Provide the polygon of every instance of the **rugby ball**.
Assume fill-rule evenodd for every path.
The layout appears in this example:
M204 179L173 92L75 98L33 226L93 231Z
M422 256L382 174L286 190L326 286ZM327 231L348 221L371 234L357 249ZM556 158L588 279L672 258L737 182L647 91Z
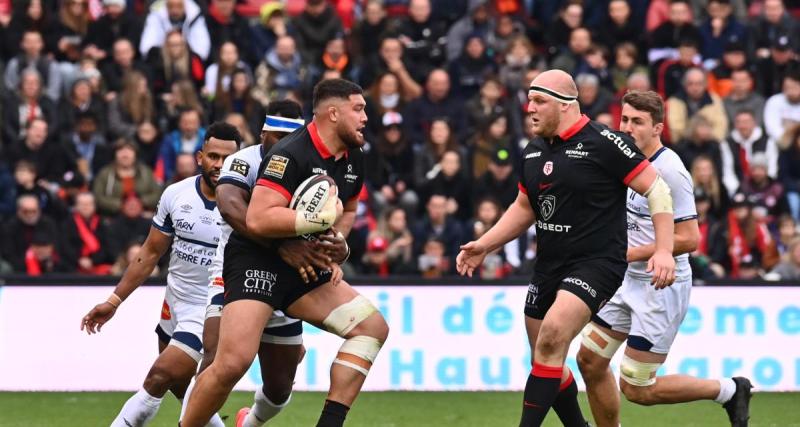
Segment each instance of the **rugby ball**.
M337 187L334 180L329 176L322 174L315 174L303 181L297 188L294 193L289 205L290 208L299 211L303 211L311 213L317 213L322 210L329 197L338 197ZM309 236L302 236L308 239Z

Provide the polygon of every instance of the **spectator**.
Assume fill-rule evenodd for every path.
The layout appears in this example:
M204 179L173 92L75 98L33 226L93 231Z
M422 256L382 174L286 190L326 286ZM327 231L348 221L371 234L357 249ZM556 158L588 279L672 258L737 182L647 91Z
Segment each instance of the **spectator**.
M54 24L50 7L45 7L44 0L27 0L14 5L14 10L13 15L5 33L5 38L3 42L9 58L20 53L21 40L23 39L26 32L31 31L38 32L40 35L48 37L43 38L43 52L51 53L55 51L56 47L56 41L53 36L52 31Z
M413 63L426 74L434 68L443 66L446 61L447 27L445 23L432 17L431 0L409 0L408 16L403 18L398 25L399 38L403 45L407 59Z
M12 197L12 207L9 213L13 213L13 200L22 195L29 194L36 196L39 201L39 206L41 211L50 218L56 220L62 218L66 213L66 208L57 197L53 196L50 192L36 181L37 175L36 166L30 162L25 160L20 160L16 165L14 172L14 184L4 188L8 189L6 193Z
M174 82L171 86L170 92L160 95L159 116L159 128L168 132L177 129L180 115L184 110L193 110L199 112L201 118L205 118L206 104L199 98L197 90L191 81L185 79Z
M191 52L197 55L204 61L208 59L211 51L211 44L208 29L200 8L194 0L165 0L161 2L157 2L151 7L146 19L138 50L142 56L148 56L153 48L169 48L169 35L176 32L184 35Z
M783 212L788 211L784 197L784 191L782 185L767 174L768 166L768 161L765 153L755 153L752 157L749 164L749 175L742 182L740 190L753 206L753 213L758 219L762 219L769 224Z
M240 51L237 45L229 41L221 44L218 53L217 62L208 66L205 73L205 82L202 92L205 97L213 100L219 91L226 91L230 88L231 77L234 71L239 70L246 70L250 75L250 79L252 79L251 67L240 59Z
M238 13L235 8L236 0L211 0L208 10L208 18L206 22L208 32L211 42L211 48L210 52L218 52L225 42L231 42L236 46L241 57L246 63L254 65L259 61L262 55L255 55L252 47L251 38L251 32L247 20Z
M102 61L112 56L114 46L118 40L123 39L127 40L134 45L138 45L142 34L143 26L141 21L127 6L125 0L103 0L104 14L96 20L89 23L87 34L83 41L83 53L98 61Z
M723 163L720 146L720 142L713 137L710 123L702 116L694 116L689 123L689 134L674 145L676 151L686 166L690 168L696 158L703 154L713 161L715 170L720 174L720 178L724 177L723 167L731 163Z
M161 138L157 127L150 121L146 121L136 126L136 133L133 138L138 151L138 157L141 162L149 168L154 168L156 164L160 148Z
M403 45L399 39L394 37L385 37L381 40L378 55L368 58L360 77L362 86L368 87L374 84L376 77L387 72L392 72L397 78L403 92L410 100L419 97L422 93L422 88L418 82L423 80L424 70L419 67L414 65L404 54Z
M115 258L110 231L96 212L96 205L94 196L89 192L78 194L72 215L67 218L61 226L61 241L59 253L63 261L70 270L85 274L102 275L108 275Z
M28 276L39 276L43 274L62 272L70 272L75 271L63 261L56 249L56 236L40 230L35 230L31 239L30 244L24 254L24 268L16 271L24 273Z
M795 19L786 11L783 0L764 0L762 7L763 14L758 17L752 26L752 36L757 56L762 58L769 56L769 50L780 37L786 36L788 41L793 41L795 44L798 40L798 27Z
M780 280L785 281L796 281L800 280L800 238L796 238L790 243L788 251L785 257L771 272L774 275Z
M16 191L15 172L11 167L7 161L4 159L0 161L0 188L5 188L10 190L0 192L0 231L2 231L2 224L15 212ZM35 165L30 165L31 170L30 179L31 183L35 183ZM2 259L2 252L0 249L0 259Z
M506 51L510 41L517 36L525 34L525 28L523 24L515 20L515 17L507 13L498 12L494 29L485 35L486 48L488 56L498 63L502 61L500 54Z
M448 199L445 195L435 194L428 199L426 206L426 213L421 219L417 221L413 229L414 241L414 253L418 256L423 253L423 248L430 239L437 239L445 243L444 255L453 259L457 255L460 244L464 241L464 237L461 224L448 213Z
M55 59L61 62L76 62L81 58L83 41L86 36L91 18L89 13L88 0L67 0L60 2L58 18L53 29L48 30L54 35L56 41Z
M598 31L598 41L614 52L620 44L627 43L631 46L638 52L642 52L644 48L644 41L642 35L642 25L633 18L631 12L631 8L628 0L610 0L608 4L606 21L602 27L602 31ZM634 59L637 63L640 58L636 54Z
M372 199L375 212L380 215L390 206L399 206L409 213L415 213L419 203L418 195L411 186L414 180L413 172L414 156L412 146L403 134L402 117L398 112L388 112L383 115L382 122L382 129L375 144L370 144L369 150L365 148L367 163L372 166L368 170L367 181L372 188Z
M448 61L453 62L464 52L464 45L467 39L470 34L477 34L481 36L487 35L493 28L494 24L490 16L490 6L486 0L468 0L468 13L452 25L447 34L447 44L446 49Z
M578 99L582 112L592 119L596 119L598 115L609 112L613 100L613 95L607 88L602 86L597 76L593 74L579 74L575 80L578 90Z
M757 74L759 78L757 86L760 93L767 98L781 92L786 75L794 71L799 65L796 59L796 55L791 49L790 40L788 36L782 35L772 42L769 56L761 59L756 63Z
M567 51L571 33L583 25L583 16L584 12L583 3L579 1L569 1L563 2L553 21L549 26L548 30L545 36L545 43L548 47L548 54L551 58L563 52Z
M674 142L688 135L689 128L687 124L691 118L702 117L708 122L711 128L711 136L718 141L724 140L728 132L728 121L721 99L707 90L706 74L702 69L692 68L685 73L683 79L683 90L667 100L667 120L670 136Z
M776 246L764 222L758 219L753 215L750 203L745 195L737 192L732 199L731 210L727 217L727 233L726 240L728 244L728 252L727 269L731 278L744 278L741 270L748 267L748 261L752 260L753 265L768 270L775 266L779 260Z
M110 274L116 276L122 276L129 266L136 261L136 260L143 245L139 242L134 242L127 245L122 252L120 252L113 266L111 267ZM159 266L155 266L153 270L150 274L150 277L155 277L159 276L160 272Z
M56 194L61 203L64 207L62 213L54 217L55 220L60 221L64 219L68 213L66 206L74 206L77 195L90 189L85 179L80 173L69 171L60 179L60 188Z
M385 113L390 112L401 113L404 109L406 103L412 99L403 90L396 75L391 72L387 72L378 76L374 84L368 90L365 97L367 104L365 110L368 117L378 117L383 118ZM382 120L368 120L367 125L367 129L369 134L367 140L376 140L383 129L383 125Z
M702 45L702 38L699 29L693 24L691 7L688 1L684 0L673 0L669 2L668 21L664 22L649 34L649 41L650 49L648 55L648 59L650 63L655 63L664 59L672 58L676 56L676 50L682 41L690 41L696 46Z
M102 133L99 132L97 121L97 117L91 112L87 111L78 114L74 127L63 138L63 143L78 171L89 181L99 170L110 162L112 158L112 154Z
M784 187L792 216L796 220L800 221L800 125L795 125L786 132L788 145L779 154L779 179Z
M590 31L584 27L577 27L570 34L568 48L553 58L550 64L552 68L559 69L571 74L575 69L591 46L592 44L592 39Z
M43 35L39 31L30 30L23 33L21 40L21 52L10 60L6 65L4 73L4 81L7 89L22 87L25 74L31 75L34 70L39 76L39 87L45 86L44 93L53 101L58 101L61 95L62 83L62 76L57 63L45 55Z
M427 186L429 180L436 176L439 171L439 162L446 151L460 150L457 142L447 119L439 117L433 119L424 143L414 146L414 188L420 191Z
M786 74L783 80L783 88L781 93L771 96L767 101L764 108L764 122L766 131L769 137L777 141L783 139L786 129L792 125L800 124L800 69L798 69Z
M754 90L754 82L752 73L746 69L737 69L731 71L730 78L730 91L723 101L729 122L733 123L738 112L745 110L751 111L758 126L763 122L763 112L765 103L765 99Z
M370 274L370 272L385 276L392 274L410 274L416 272L416 267L413 255L413 237L408 227L406 219L406 212L401 208L395 207L389 209L380 217L376 231L367 238L367 251L364 262L367 269L365 273Z
M58 234L55 224L52 219L43 215L38 198L32 194L24 194L17 197L16 206L16 216L10 220L6 222L2 233L4 237L2 243L2 258L11 264L15 272L26 272L26 260L29 256L29 252L34 236L43 236L54 237Z
M154 210L161 193L161 188L156 181L150 168L138 162L137 157L136 146L128 140L122 139L116 143L114 161L99 172L93 183L92 191L96 198L99 212L106 216L114 216L119 213L124 199L133 193L138 196L147 210Z
M260 9L259 16L259 22L251 27L252 39L252 45L254 58L260 59L266 56L267 52L273 48L278 38L283 36L292 34L292 30L289 25L289 21L285 14L283 2L271 1L263 4Z
M167 33L162 47L152 50L148 57L148 61L153 72L153 88L158 95L169 89L175 82L186 79L194 83L196 88L202 87L204 80L204 73L203 60L197 54L190 50L186 40L179 30L172 30ZM167 0L171 2L183 0Z
M232 112L226 115L223 121L235 127L242 137L242 148L248 147L258 143L255 138L254 134L251 129L250 125L244 115L240 113ZM254 114L249 121L254 122L256 117Z
M273 49L268 52L265 58L256 69L256 97L265 106L271 99L283 99L290 93L300 90L307 75L307 68L300 54L297 50L294 38L288 35L279 37Z
M448 244L440 238L432 237L426 241L422 247L422 252L418 258L418 267L423 278L440 278L452 272L454 256L447 256L446 253Z
M176 161L179 154L189 154L193 155L202 148L206 129L202 127L202 122L200 112L193 110L182 110L179 116L178 129L167 134L162 142L160 152L155 171L155 176L162 182L170 182L175 171Z
M499 68L498 77L500 81L510 94L512 94L523 89L526 95L525 100L527 104L527 93L530 80L526 79L525 76L529 69L546 69L546 63L543 57L538 54L534 46L526 36L522 35L518 35L510 39L504 52L500 52L503 56L503 60Z
M36 118L30 121L26 130L26 135L23 141L13 144L8 151L8 158L14 166L19 160L26 160L35 165L40 182L46 183L45 187L55 184L69 171L75 171L76 166L64 149L62 144L55 141L48 141L48 123L43 119Z
M485 127L481 129L474 139L470 141L470 149L468 166L469 178L477 178L483 175L487 170L492 158L499 149L505 149L513 152L514 148L508 130L508 121L505 115L493 115L488 121Z
M705 280L713 278L721 278L725 276L725 269L722 265L727 257L727 243L724 238L725 222L720 220L711 213L712 200L707 192L701 188L695 188L695 203L698 216L699 236L697 248L690 256L690 263L692 267L693 277L696 279Z
M166 184L165 186L181 181L197 174L198 170L197 160L192 153L179 153L175 162L175 170L170 180Z
M730 0L709 0L706 9L708 16L700 26L699 30L702 41L701 53L704 60L719 60L723 55L723 50L726 44L732 42L745 43L747 39L747 28L738 21L736 17L732 15L732 9Z
M609 63L610 53L606 47L598 44L592 44L587 50L572 73L577 75L584 74L589 74L598 78L600 85L610 91L614 91L613 79L609 67Z
M28 69L22 73L19 93L10 94L4 102L3 111L4 122L3 129L3 140L10 142L15 142L25 138L28 125L32 120L41 119L49 123L54 131L58 129L58 123L55 105L48 97L42 94L41 77L35 69Z
M122 200L121 208L118 214L111 220L108 228L110 235L110 240L115 246L112 252L116 254L124 253L125 247L135 242L143 242L149 233L151 221L144 217L144 207L140 198L136 194L131 193Z
M507 103L504 97L505 90L500 81L493 77L489 77L483 83L479 93L474 96L468 101L464 107L466 111L467 122L466 135L475 135L476 139L479 137L478 133L485 133L489 128L492 122L499 117L507 119L510 113ZM508 125L504 130L508 131Z
M789 252L789 247L792 241L799 237L800 237L800 230L798 230L797 223L791 215L783 214L778 218L777 223L776 243L779 254L783 257Z
M117 96L117 93L124 90L124 80L128 73L136 71L143 75L148 83L153 79L149 68L137 58L133 43L128 39L123 38L114 41L112 48L112 57L110 61L105 61L101 67L101 73L107 92L106 99L110 100Z
M639 64L637 60L639 53L634 44L628 42L624 42L617 45L615 49L615 59L614 63L610 69L611 78L613 83L615 92L623 92L627 86L628 79L633 75L637 73L647 73L647 68ZM621 2L620 0L614 2Z
M338 34L342 34L343 30L342 23L331 5L325 0L307 0L306 5L302 13L292 20L292 27L295 31L299 48L304 60L308 63L312 63L316 58L320 58L322 54L327 41L333 38Z
M768 177L777 178L778 174L778 160L779 154L776 142L767 136L756 123L754 113L748 110L741 110L736 116L734 122L734 129L724 143L720 145L723 167L724 171L734 171L736 180L724 177L725 184L731 194L738 188L738 184L747 176L751 176L750 170L754 156L759 153L763 155L766 163Z
M213 104L213 116L215 121L222 120L230 114L234 113L239 114L248 119L247 127L250 134L257 134L262 128L265 115L265 109L253 95L253 87L251 75L244 70L238 69L232 73L230 86L226 89L218 92Z
M728 43L724 47L721 62L713 68L708 75L709 81L709 90L719 96L724 98L728 96L732 89L732 80L731 75L734 70L745 69L748 65L747 60L747 56L744 45L737 41Z
M454 134L459 134L465 130L463 110L458 100L450 94L450 76L445 70L435 69L429 74L426 82L424 95L412 101L407 105L403 116L405 120L407 136L414 145L421 144L424 140L424 136L430 131L433 119L443 117L448 119L449 129Z
M73 81L68 97L62 98L58 108L58 112L60 132L69 132L74 128L78 116L84 114L89 114L96 118L106 117L106 107L104 101L98 96L93 96L91 84L88 79L82 78ZM105 120L101 123L96 121L96 124L101 133L105 133Z
M377 56L380 45L389 28L389 24L384 6L383 1L379 0L368 0L364 2L363 10L363 17L352 30L350 40L352 45L351 48L355 57L363 63L373 60Z
M519 240L515 239L487 254L480 268L479 273L481 279L490 280L503 278L511 272L511 265L506 258L506 253L519 254ZM472 231L472 236L466 240L474 240L479 238L487 231L497 223L503 212L498 201L492 198L488 198L477 201L475 209L475 215L471 224L473 229L467 231ZM519 259L517 263L519 266Z
M427 199L434 194L444 195L447 199L447 203L446 207L448 215L451 215L460 222L466 221L472 214L471 183L467 173L462 166L465 163L464 158L458 151L445 151L436 169L439 169L435 175L429 175L427 185L419 190L424 191Z
M487 171L477 179L474 188L474 197L477 199L484 199L489 197L496 198L500 204L501 209L507 209L516 198L518 193L518 188L514 185L519 181L513 169L511 152L504 148L498 148L493 154L487 167Z
M694 186L696 190L700 190L706 194L710 202L709 215L718 220L722 220L726 218L729 205L729 196L721 182L715 165L711 158L705 155L700 155L695 158L691 164L690 170Z
M132 70L125 76L121 94L109 103L108 111L109 135L113 138L132 138L136 133L137 127L143 123L153 121L155 117L155 111L154 100L147 81L145 75L138 71Z
M677 51L677 58L663 60L658 67L656 85L657 90L665 99L673 96L680 92L682 88L682 82L687 71L700 65L699 62L698 45L692 40L684 40L679 43Z

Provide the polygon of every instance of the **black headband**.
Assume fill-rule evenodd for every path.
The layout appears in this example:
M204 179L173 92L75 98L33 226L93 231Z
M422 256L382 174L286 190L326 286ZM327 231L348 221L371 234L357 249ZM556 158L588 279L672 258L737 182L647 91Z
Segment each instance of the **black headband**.
M539 92L548 95L562 102L567 103L577 102L577 96L572 96L561 93L548 88L536 85L531 85L528 91Z

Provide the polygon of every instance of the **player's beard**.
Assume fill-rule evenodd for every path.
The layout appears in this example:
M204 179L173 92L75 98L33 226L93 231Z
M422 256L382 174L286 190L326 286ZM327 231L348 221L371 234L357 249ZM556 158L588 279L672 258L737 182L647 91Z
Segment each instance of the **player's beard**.
M338 129L337 134L340 139L345 145L348 149L360 148L364 143L363 139L359 140L358 134L354 131Z
M210 171L203 169L201 173L202 178L205 182L211 189L215 189L216 187L216 182L214 182L211 176L212 175L212 171Z

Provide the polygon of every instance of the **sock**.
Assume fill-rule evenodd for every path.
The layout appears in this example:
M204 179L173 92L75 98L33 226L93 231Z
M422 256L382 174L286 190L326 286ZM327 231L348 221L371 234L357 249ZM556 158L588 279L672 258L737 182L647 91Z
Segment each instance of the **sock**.
M526 384L524 394L523 411L520 426L522 427L537 426L541 425L549 409L555 400L559 390L563 368L563 366L550 366L544 365L534 362L534 366Z
M196 376L191 378L191 380L184 395L183 399L179 399L181 402L181 408L179 418L179 420L183 419L189 400L191 394L195 385Z
M265 422L274 417L283 409L288 405L291 399L291 393L286 401L280 404L276 404L269 400L261 387L255 393L254 404L244 421L243 427L261 427Z
M347 413L350 408L343 404L326 399L325 404L317 424L317 427L342 427L344 423Z
M585 427L587 424L577 400L577 395L578 391L577 386L571 371L569 371L569 376L566 381L560 385L558 393L552 407L565 427Z
M206 425L206 427L225 427L225 424L218 413L215 413Z
M128 427L132 426L136 427L145 426L153 419L157 412L163 398L151 396L146 390L140 389L137 393L132 396L125 404L118 415L111 424L111 427Z
M736 391L736 383L731 378L727 378L718 380L720 384L720 391L718 396L714 400L719 403L723 404L727 402L732 398Z

